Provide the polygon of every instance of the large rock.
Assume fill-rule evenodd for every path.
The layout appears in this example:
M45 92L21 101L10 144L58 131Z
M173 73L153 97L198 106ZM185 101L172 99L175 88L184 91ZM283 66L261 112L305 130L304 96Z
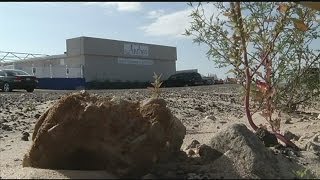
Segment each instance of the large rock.
M210 146L215 149L224 154L222 157L215 161L215 164L219 166L218 170L223 170L226 172L230 171L231 172L236 172L237 176L244 178L294 178L294 174L292 172L290 168L293 168L288 160L287 160L282 157L274 155L270 149L266 148L262 141L252 132L243 124L233 124L233 125L226 127L213 137L210 142ZM227 162L226 159L231 162L223 166L221 162ZM278 166L280 161L282 166Z
M84 91L63 97L43 114L41 116L36 124L34 132L32 136L33 143L30 150L25 156L23 162L24 167L28 166L41 168L56 169L109 170L108 171L120 176L139 176L145 174L152 166L156 161L166 159L180 150L186 131L186 129L180 121L175 117L171 113L163 99L149 99L140 103L138 102L130 102L115 98L101 98L91 95Z

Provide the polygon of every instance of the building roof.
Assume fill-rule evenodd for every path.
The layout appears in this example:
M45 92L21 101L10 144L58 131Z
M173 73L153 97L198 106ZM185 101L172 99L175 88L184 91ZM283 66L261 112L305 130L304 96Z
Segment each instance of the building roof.
M36 61L47 60L51 60L63 58L67 57L67 55L65 54L62 54L58 55L54 55L46 56L42 57L30 58L24 60L8 61L3 63L1 63L5 65L10 64L17 62L25 62Z
M84 38L97 39L103 40L116 41L120 42L133 43L139 44L150 45L161 46L173 48L177 48L173 46L162 45L158 44L147 43L139 42L128 41L122 40L111 39L101 38L93 37L83 36L79 36L81 37L69 38L70 39Z

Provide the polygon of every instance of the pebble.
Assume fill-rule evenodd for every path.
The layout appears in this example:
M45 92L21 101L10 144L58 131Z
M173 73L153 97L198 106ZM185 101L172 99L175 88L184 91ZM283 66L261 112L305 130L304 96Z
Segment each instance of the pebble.
M23 137L22 135L21 140L25 141L29 141L29 139L28 139L30 135L28 132L24 132L22 133Z
M39 114L35 114L34 118L38 119L41 115Z
M8 126L10 125L3 124L2 127L3 130L8 131L12 131L13 130L12 127Z
M195 148L199 146L200 144L201 143L197 140L193 140L187 147L186 150L193 148Z
M284 137L288 139L289 140L297 140L295 141L299 140L300 137L287 130L284 132Z
M205 119L208 120L208 119L211 120L216 120L215 116L211 115L210 116L206 116Z
M194 150L190 149L189 148L186 152L188 156L192 156L196 154Z
M289 117L285 119L285 124L292 124L291 120L293 120Z

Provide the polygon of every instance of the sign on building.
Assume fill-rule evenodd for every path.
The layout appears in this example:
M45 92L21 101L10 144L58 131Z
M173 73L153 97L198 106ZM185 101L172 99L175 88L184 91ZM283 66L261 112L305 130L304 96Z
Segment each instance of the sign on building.
M126 58L118 58L118 63L121 64L125 64L140 65L153 65L154 63L154 61L152 60L144 60L140 59Z
M125 55L142 56L149 56L149 47L145 45L136 44L130 43L125 43L124 46L124 53Z

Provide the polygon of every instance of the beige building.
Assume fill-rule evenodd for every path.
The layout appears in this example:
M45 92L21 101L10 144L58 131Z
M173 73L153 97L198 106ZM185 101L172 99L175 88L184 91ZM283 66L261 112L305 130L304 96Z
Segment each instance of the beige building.
M50 56L39 58L35 58L17 62L14 63L14 68L23 70L35 75L39 78L85 78L85 82L96 81L102 81L106 80L113 81L140 81L138 82L152 81L153 73L162 74L164 79L168 78L171 75L176 73L176 64L177 56L176 47L165 46L123 41L86 37L79 37L66 40L66 52L61 55Z

